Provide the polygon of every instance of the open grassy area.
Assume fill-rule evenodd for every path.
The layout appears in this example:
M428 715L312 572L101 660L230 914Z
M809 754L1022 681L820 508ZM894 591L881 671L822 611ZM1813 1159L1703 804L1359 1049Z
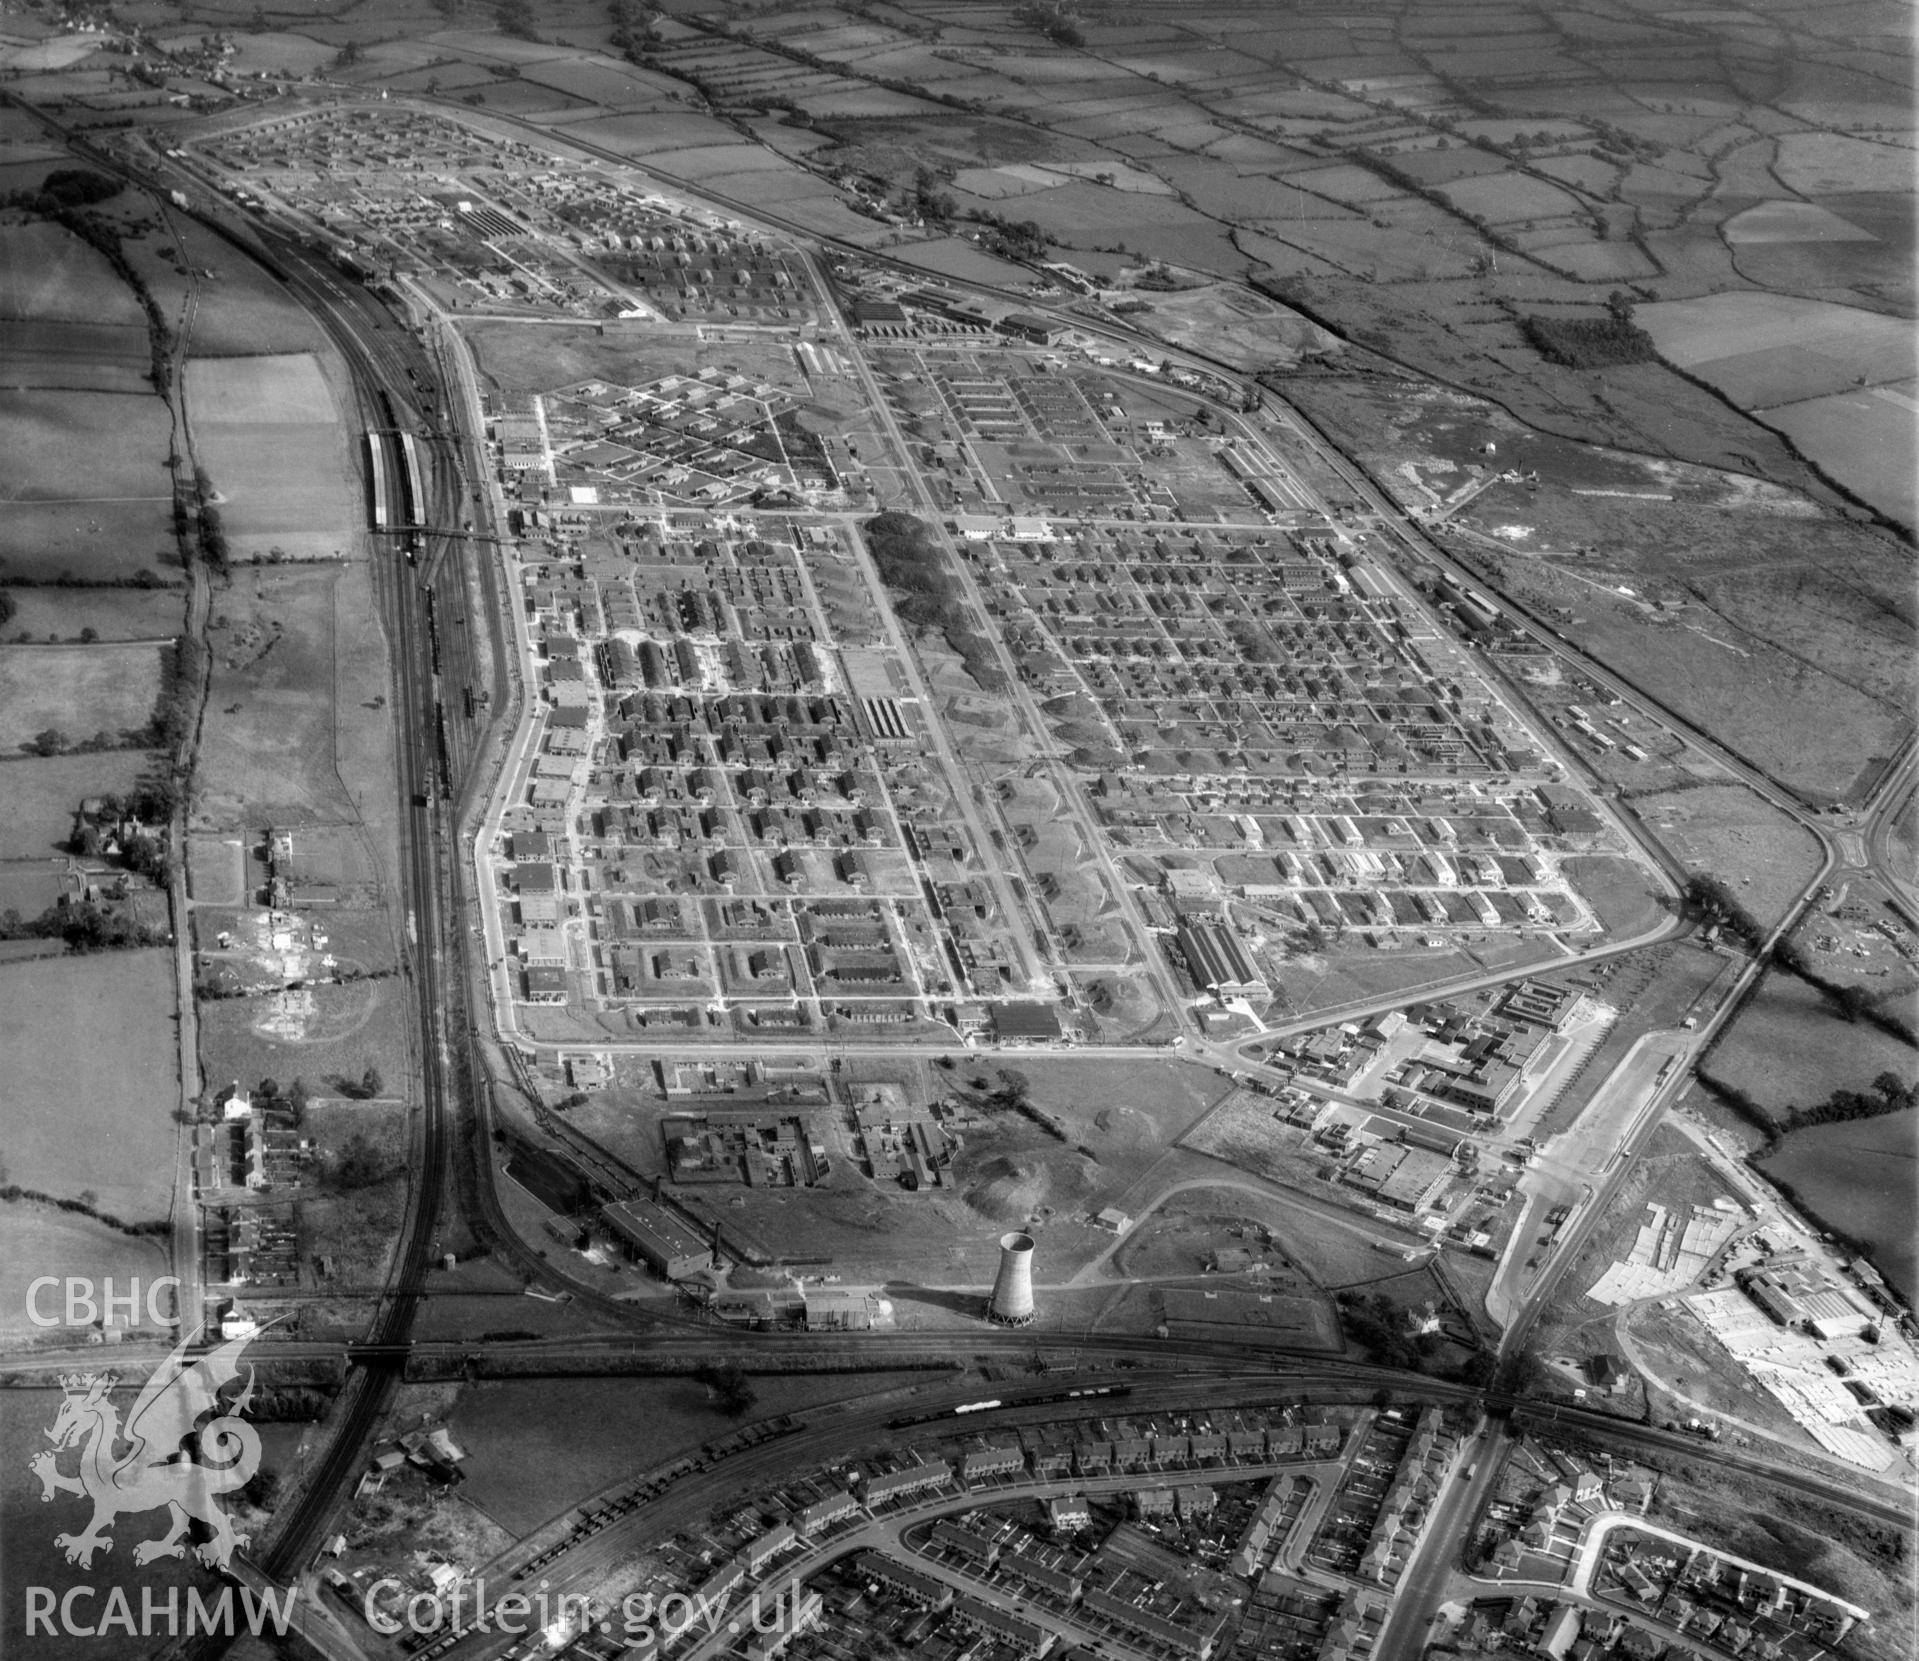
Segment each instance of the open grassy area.
M195 455L219 494L222 519L236 562L278 551L292 558L329 559L353 552L364 520L356 461L320 360L306 354L280 356L196 359L188 364L185 391L194 411Z
M387 692L384 644L374 621L368 573L363 565L248 570L219 596L209 637L214 673L195 789L195 815L215 825L352 821L360 812L383 812L393 794L390 711L368 707Z
M11 641L23 635L34 641L78 642L84 631L91 630L90 638L105 642L170 640L180 634L184 621L184 596L179 589L19 587L7 590L16 609L0 636Z
M1572 1123L1635 1043L1649 1032L1676 1026L1689 1015L1703 1019L1732 975L1734 960L1686 941L1646 948L1569 978L1621 1013L1573 1079L1535 1125L1531 1134L1543 1142Z
M1765 925L1779 920L1817 874L1822 856L1813 835L1743 785L1704 786L1640 797L1631 804L1634 814L1681 858L1688 868L1725 881L1746 908Z
M386 1096L404 1096L408 1075L404 983L394 978L339 985L314 985L265 997L220 999L200 1004L200 1049L205 1077L214 1085L236 1080L249 1085L266 1076L286 1084L301 1076L316 1094L336 1091L335 1079L359 1082L370 1064L380 1071Z
M136 579L144 572L169 584L183 583L180 556L170 525L171 494L167 475L156 470L130 499L0 500L0 577L52 581L67 575L90 581ZM53 623L48 632L71 632ZM73 488L70 474L65 489Z
M468 1456L462 1493L516 1538L612 1483L758 1419L909 1388L929 1380L924 1372L878 1372L854 1374L765 1374L752 1379L757 1401L742 1420L728 1419L715 1408L706 1387L690 1377L482 1381L462 1388L450 1428Z
M0 317L25 320L144 327L145 318L133 293L97 252L60 225L46 221L0 226Z
M1647 869L1637 862L1612 856L1577 856L1563 861L1565 873L1592 907L1604 933L1611 939L1629 939L1653 927L1665 913L1661 894Z
M28 1285L41 1275L90 1277L97 1283L110 1275L121 1290L136 1276L143 1284L170 1273L169 1239L163 1236L131 1236L88 1217L29 1202L0 1203L0 1332L12 1339L28 1339L41 1331L28 1317ZM49 1316L59 1311L59 1294L41 1291L40 1311Z
M7 1079L5 1124L0 1129L0 1157L10 1181L66 1198L94 1192L99 1208L132 1222L169 1215L177 1140L178 1070L171 953L157 948L0 966L0 1070Z
M151 644L110 645L102 642L84 645L0 646L0 748L17 749L50 729L63 734L67 742L87 741L104 732L116 746L145 733L154 714L162 678L163 650Z
M1879 1073L1890 1070L1907 1079L1919 1071L1919 1057L1911 1048L1869 1024L1845 1022L1822 993L1794 975L1771 971L1703 1063L1704 1071L1751 1096L1765 1109L1779 1111L1818 1104L1838 1088L1865 1089Z

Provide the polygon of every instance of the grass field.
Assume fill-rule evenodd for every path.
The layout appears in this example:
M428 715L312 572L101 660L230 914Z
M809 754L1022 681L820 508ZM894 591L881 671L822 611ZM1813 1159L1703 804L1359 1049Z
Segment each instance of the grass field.
M1839 482L1892 519L1909 527L1919 524L1919 491L1910 462L1919 441L1919 382L1908 380L1895 385L1879 386L1793 403L1765 411L1761 418L1791 438Z
M200 1004L200 1054L209 1086L237 1080L250 1087L265 1076L284 1084L301 1077L316 1094L335 1092L338 1080L359 1081L370 1064L380 1071L385 1096L403 1097L409 1076L404 986L395 979L319 986L269 997L222 999Z
M0 323L0 362L5 363L7 385L24 389L110 392L137 395L151 393L149 344L146 329L38 321Z
M222 827L247 822L351 820L356 803L341 775L336 687L367 701L386 688L383 671L376 680L340 682L341 653L370 620L370 597L365 593L364 567L322 566L251 571L222 596L209 638L213 659L213 680L195 785L195 813ZM368 778L357 781L363 793L385 783Z
M8 590L17 610L4 629L4 637L11 642L23 634L35 641L74 641L88 628L100 641L158 641L175 639L184 624L184 597L180 589L99 589L30 587Z
M1651 928L1663 913L1658 890L1644 867L1632 861L1610 856L1584 856L1566 859L1563 870L1594 910L1606 935L1614 939L1629 938Z
M236 251L231 245L184 214L169 214L172 231L184 246L188 263L197 271L214 273L210 279L202 277L189 345L194 358L319 350L325 338L313 320L266 271Z
M1880 1072L1889 1070L1909 1080L1919 1073L1919 1057L1907 1046L1866 1023L1848 1023L1836 1015L1824 995L1797 977L1776 971L1769 974L1712 1051L1703 1070L1748 1094L1768 1111L1815 1105L1837 1088L1866 1089Z
M1642 823L1655 832L1690 869L1715 875L1729 883L1744 905L1765 924L1776 922L1818 872L1821 851L1810 833L1742 785L1696 788L1640 798L1633 804Z
M157 948L0 966L0 1065L7 1080L7 1111L0 1149L8 1180L66 1198L93 1190L100 1208L132 1222L169 1215L177 1134L178 1070L171 953Z
M111 325L144 329L145 319L136 297L100 255L61 226L48 222L0 226L0 316L17 319Z
M120 1291L136 1276L143 1284L168 1273L171 1265L167 1237L130 1236L87 1217L28 1202L0 1203L0 1332L22 1340L39 1332L27 1315L29 1282L44 1274L91 1277L97 1283L110 1275ZM59 1293L40 1292L40 1309L47 1315L57 1311Z
M166 476L157 472L151 481L143 480L141 494L123 500L0 501L0 581L9 575L46 581L67 574L92 580L131 578L146 570L169 582L181 581L180 558L169 520L171 497Z
M94 392L17 391L0 389L0 451L9 457L8 500L29 502L70 501L89 503L133 498L170 500L171 477L168 465L169 422L165 406L158 398ZM76 473L74 459L85 456L85 471Z
M278 550L296 559L325 559L354 554L365 519L358 476L343 426L336 421L290 418L291 412L263 420L213 419L202 413L195 418L195 452L221 497L220 510L235 561L267 556ZM250 371L258 360L241 358L189 365L189 394L198 408L221 408L229 381L244 400L262 385ZM312 383L297 378L302 399ZM296 407L299 417L307 414L305 404Z
M150 644L110 645L103 643L65 646L0 646L0 748L16 749L47 729L59 729L71 742L90 738L103 731L118 741L127 733L143 733L153 716L161 683L162 650Z

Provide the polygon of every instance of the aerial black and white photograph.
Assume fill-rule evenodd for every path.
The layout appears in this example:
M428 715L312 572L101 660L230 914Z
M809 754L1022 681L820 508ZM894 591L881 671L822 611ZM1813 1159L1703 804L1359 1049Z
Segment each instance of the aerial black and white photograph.
M31 1661L1905 1661L1919 1654L1919 256L1919 30L1905 0L0 0L0 1658Z

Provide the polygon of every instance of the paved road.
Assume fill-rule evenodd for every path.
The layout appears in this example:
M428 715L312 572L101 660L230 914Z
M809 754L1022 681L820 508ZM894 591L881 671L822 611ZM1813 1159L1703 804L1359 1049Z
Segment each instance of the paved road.
M1458 1552L1468 1542L1468 1526L1495 1489L1508 1438L1504 1419L1487 1418L1463 1445L1444 1493L1435 1506L1395 1590L1393 1601L1373 1648L1377 1661L1415 1661L1424 1649L1426 1633L1455 1569Z

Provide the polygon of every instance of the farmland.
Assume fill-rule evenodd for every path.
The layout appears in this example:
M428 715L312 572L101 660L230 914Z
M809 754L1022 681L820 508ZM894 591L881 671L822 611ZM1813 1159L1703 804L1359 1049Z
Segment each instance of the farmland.
M133 1222L168 1215L173 1188L179 1067L172 1021L175 995L170 952L142 950L0 966L0 1063L8 1077L6 1138L0 1148L10 1181L68 1199L92 1190L99 1208Z
M106 733L112 745L143 742L154 713L162 676L162 652L152 644L96 645L0 646L0 748L17 749L44 731L57 730L71 743Z
M295 559L337 557L350 545L358 528L358 495L347 441L319 360L306 354L192 360L188 366L185 391L195 413L196 457L219 491L222 520L237 561L280 552Z
M1775 970L1729 1028L1704 1067L1710 1075L1751 1096L1768 1114L1817 1105L1837 1089L1865 1090L1883 1070L1911 1079L1917 1067L1912 1049L1867 1023L1843 1021L1823 993L1796 977Z

